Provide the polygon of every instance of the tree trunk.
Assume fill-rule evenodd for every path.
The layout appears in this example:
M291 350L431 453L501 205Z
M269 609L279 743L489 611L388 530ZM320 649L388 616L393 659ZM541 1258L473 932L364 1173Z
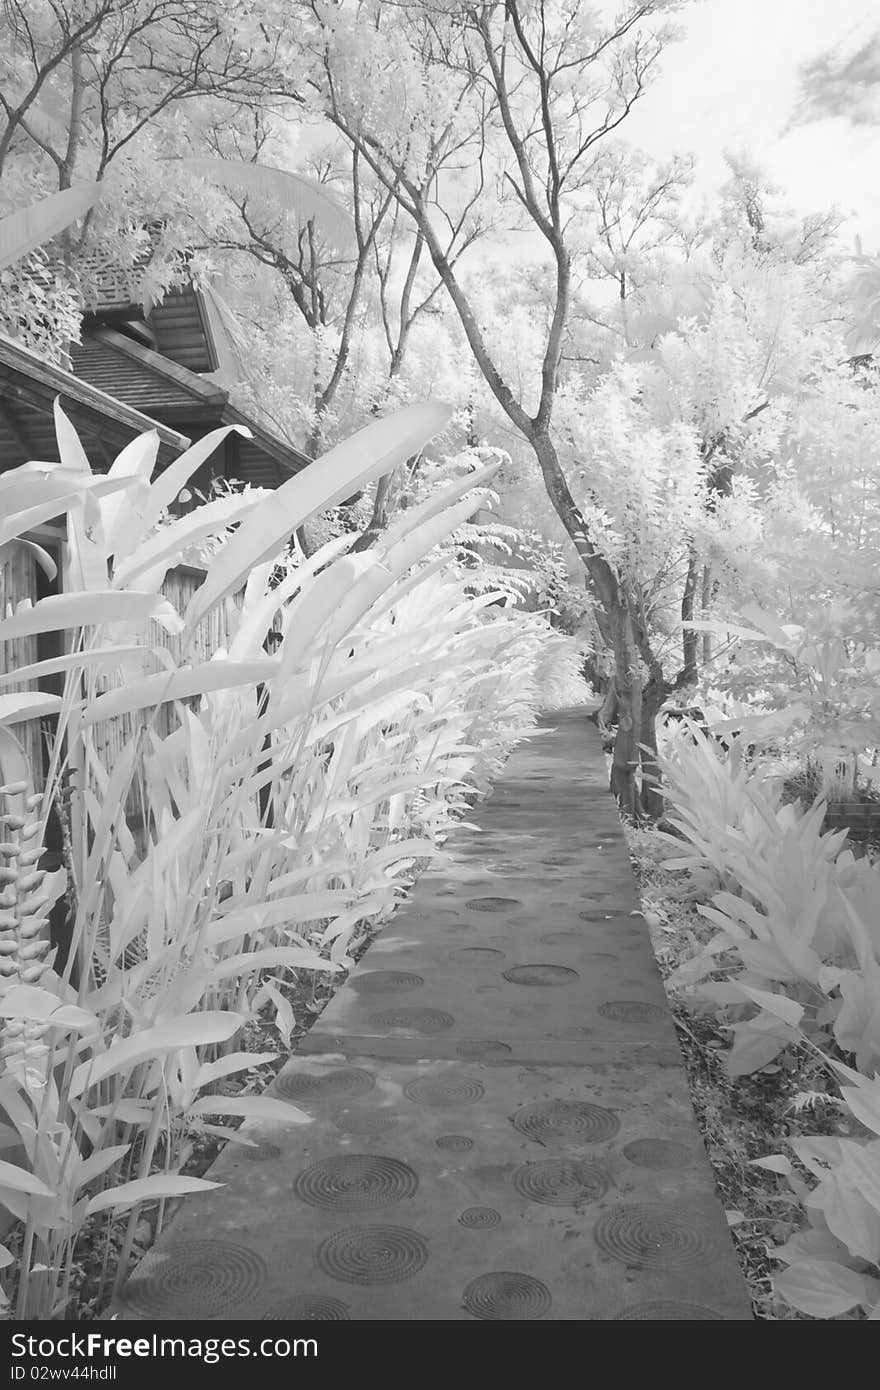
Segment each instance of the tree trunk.
M704 618L708 615L713 597L714 587L711 567L707 564L703 570L701 592L701 600L702 614ZM704 632L702 640L702 662L704 667L708 665L713 658L713 645L711 632Z
M639 809L636 774L640 761L639 748L642 713L642 690L637 647L630 615L622 599L618 596L607 613L615 660L614 686L617 701L618 725L613 751L610 787L623 813L636 817Z
M657 738L656 721L658 713L669 693L669 684L652 678L645 684L642 694L640 749L642 780L641 784L640 807L644 815L653 820L658 819L663 813L663 798L660 788L660 772L657 760Z
M682 671L679 678L680 689L697 682L698 635L697 631L687 625L695 619L695 607L697 588L697 570L698 562L695 550L691 545L689 549L688 566L681 603L683 658Z
M615 669L613 681L617 706L618 724L613 753L610 786L623 814L638 815L637 772L640 760L639 749L642 689L640 654L632 614L625 591L612 567L591 542L584 518L571 495L554 446L547 432L530 423L529 438L541 468L547 492L584 566L590 591L597 597L602 610L601 630L605 631L613 653Z
M355 540L350 553L364 551L371 548L387 528L395 508L399 489L394 485L399 481L397 469L379 478L375 494L372 514L368 528Z
M618 701L614 678L607 678L602 705L597 712L597 725L602 735L607 736L611 725L617 720Z

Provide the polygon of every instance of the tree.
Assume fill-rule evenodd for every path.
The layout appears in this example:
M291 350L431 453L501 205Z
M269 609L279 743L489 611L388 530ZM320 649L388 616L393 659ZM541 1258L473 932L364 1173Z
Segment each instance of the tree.
M5 0L0 5L0 209L27 207L54 190L74 190L87 181L100 188L76 230L69 226L47 254L36 250L4 282L3 326L44 352L59 357L75 332L78 309L92 301L108 265L133 296L150 302L180 280L187 268L192 219L206 199L206 189L166 159L178 152L185 133L222 105L228 120L239 121L243 110L289 102L289 85L279 58L278 27L267 4L261 15L248 9L236 17L210 0L36 0L32 5Z
M508 0L504 3L363 5L355 13L314 0L299 30L300 48L312 58L309 79L316 104L369 165L424 238L427 251L456 309L477 365L503 412L532 448L550 499L576 549L602 613L606 637L614 652L619 719L611 784L624 810L635 811L643 681L657 665L631 576L617 570L602 551L572 493L562 464L554 414L563 371L563 345L572 306L573 198L589 186L599 143L618 127L640 97L671 33L664 16L673 6L654 0L631 4L609 25L581 5L553 0ZM545 257L546 329L539 371L527 394L514 392L493 359L454 261L456 250L477 219L500 218L542 240Z
M16 0L3 0L0 15L0 105L5 119L0 129L0 177L10 152L23 143L36 148L54 168L58 188L69 187L85 162L93 176L100 179L113 160L146 128L181 104L206 98L232 103L274 100L291 95L279 61L279 41L267 18L246 7L237 15L209 0L35 0L25 5Z
M431 306L441 287L437 279L425 286L423 238L406 235L397 206L356 152L349 151L336 138L307 157L305 168L318 185L335 191L352 209L353 246L345 252L324 237L311 219L304 223L283 206L268 186L264 197L233 193L221 226L206 227L203 251L225 253L224 259L237 277L248 260L256 267L261 303L275 322L289 324L291 310L306 332L296 338L310 365L309 379L303 382L297 405L302 431L301 448L314 459L332 430L334 411L367 327L387 346L387 359L362 396L373 395L363 408L376 412L403 370L413 328ZM210 145L221 158L231 149L239 159L276 162L283 157L283 138L268 119L255 118L250 129L211 132Z

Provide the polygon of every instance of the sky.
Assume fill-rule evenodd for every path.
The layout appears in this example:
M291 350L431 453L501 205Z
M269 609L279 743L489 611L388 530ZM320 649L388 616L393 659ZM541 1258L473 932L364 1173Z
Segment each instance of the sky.
M725 178L724 149L754 155L797 213L824 211L836 203L849 217L842 234L850 243L859 234L866 252L880 251L880 5L877 0L694 0L677 17L687 32L684 40L665 53L662 73L626 121L626 139L660 158L677 151L697 155L697 190L707 200Z
M845 245L860 237L865 253L880 254L880 0L690 0L674 15L685 37L664 52L661 69L618 132L625 140L660 159L675 153L696 155L695 203L709 202L729 175L724 159L725 150L753 157L780 191L782 201L802 215L838 208L847 218L840 232ZM620 9L619 0L583 0L609 16ZM311 144L302 131L296 141L300 158ZM317 130L310 139L317 146L324 138Z

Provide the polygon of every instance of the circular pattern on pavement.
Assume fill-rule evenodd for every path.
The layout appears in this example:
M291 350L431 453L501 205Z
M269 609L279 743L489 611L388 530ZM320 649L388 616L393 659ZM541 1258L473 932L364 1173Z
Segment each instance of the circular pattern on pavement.
M415 1006L403 1006L386 1010L371 1015L369 1021L374 1026L412 1030L424 1034L432 1034L444 1031L452 1027L455 1022L454 1016L442 1010Z
M302 1171L295 1179L293 1189L297 1196L311 1206L330 1211L353 1212L371 1210L387 1207L415 1194L418 1187L418 1175L404 1162L383 1155L343 1154L321 1160Z
M504 959L504 952L497 949L485 947L459 947L449 953L449 959L468 964L494 964L499 958Z
M465 904L466 908L473 911L502 911L521 906L520 900L506 897L487 896L468 900Z
M442 1150L454 1152L464 1152L473 1148L473 1141L470 1137L462 1135L444 1135L437 1138L435 1141L436 1146Z
M651 1169L662 1169L682 1167L690 1160L690 1151L686 1146L678 1142L662 1138L645 1138L630 1142L623 1147L624 1156L634 1165Z
M196 1240L165 1250L149 1252L126 1282L123 1291L124 1302L145 1318L166 1319L211 1319L230 1315L252 1300L268 1277L268 1270L262 1258L252 1250L230 1242L215 1240Z
M582 1101L550 1100L521 1107L512 1118L513 1125L523 1135L540 1143L557 1140L578 1141L585 1143L601 1142L613 1138L619 1130L620 1122L616 1113L608 1108Z
M373 1089L376 1081L370 1073L360 1068L341 1068L319 1074L299 1071L283 1071L275 1078L274 1089L276 1094L284 1098L303 1102L318 1101L362 1094Z
M427 1243L418 1233L403 1227L378 1225L349 1227L336 1231L321 1243L315 1253L315 1261L323 1272L340 1281L360 1285L385 1285L400 1282L416 1275L428 1261Z
M578 972L572 968L546 963L538 963L515 966L503 972L504 979L513 984L525 986L560 986L570 984L579 978Z
M508 1271L484 1274L471 1281L464 1290L463 1303L465 1310L480 1320L535 1320L541 1318L549 1311L552 1301L549 1289L539 1280L527 1274Z
M543 1160L526 1164L516 1170L513 1176L513 1184L519 1194L536 1203L558 1206L573 1206L598 1200L610 1187L610 1176L601 1168L588 1162L575 1159L564 1158Z
M501 1221L501 1214L494 1208L482 1206L469 1207L461 1212L458 1218L458 1224L468 1229L487 1229L498 1225Z
M583 943L586 935L581 931L570 929L561 929L544 934L540 938L541 942L549 945L565 947Z
M614 1207L599 1218L593 1230L594 1240L600 1249L632 1268L659 1269L685 1269L701 1263L718 1250L718 1241L713 1231L702 1221L687 1210L658 1204L637 1203Z
M332 1116L332 1122L337 1129L344 1133L358 1135L372 1135L385 1132L397 1125L399 1117L386 1110L374 1110L352 1107L343 1110Z
M725 1320L724 1315L702 1305L669 1301L655 1301L631 1306L620 1313L614 1320Z
M279 1145L268 1141L261 1141L253 1146L239 1146L236 1156L250 1162L260 1162L273 1161L281 1156L282 1150Z
M473 1078L448 1075L422 1077L408 1083L404 1089L407 1098L418 1104L437 1107L446 1107L473 1104L484 1096L484 1086Z
M599 1006L598 1013L603 1017L619 1022L636 1024L657 1021L666 1016L666 1011L663 1007L643 1001L622 1000L624 1001L609 1001Z
M352 977L348 983L356 993L382 993L396 991L403 992L421 987L424 983L424 978L417 974L401 971L382 971L376 970Z
M263 1315L263 1320L305 1321L310 1320L351 1320L351 1315L348 1305L341 1300L328 1296L303 1294L290 1297L277 1303Z

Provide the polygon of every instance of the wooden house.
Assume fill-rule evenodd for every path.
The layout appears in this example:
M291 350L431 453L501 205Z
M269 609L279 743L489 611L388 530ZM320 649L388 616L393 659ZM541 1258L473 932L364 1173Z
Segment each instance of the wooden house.
M253 435L252 439L232 432L192 482L203 491L213 477L235 479L260 487L276 487L308 464L309 459L286 440L231 404L229 384L238 375L222 325L204 295L190 283L167 294L161 302L147 312L121 298L106 297L93 305L83 321L82 342L71 349L72 370L77 377L195 441L222 425L244 425Z
M80 433L94 468L107 468L117 452L139 432L156 427L160 436L159 468L193 442L222 425L246 426L253 438L232 432L193 481L195 487L209 485L212 477L235 479L260 487L276 487L308 464L309 459L286 439L231 403L229 386L239 375L225 330L204 295L190 283L171 291L150 309L133 302L129 288L110 271L98 278L97 291L82 320L81 343L70 345L70 372L50 364L9 338L0 335L0 472L32 459L57 460L51 407L56 396Z
M52 405L57 398L74 425L96 467L109 466L116 453L141 432L155 428L160 434L159 466L177 456L191 442L185 433L145 414L127 402L46 361L13 340L0 334L0 472L32 460L58 461Z
M181 287L147 310L132 302L129 292L108 272L82 322L82 343L70 346L71 371L50 364L12 340L0 335L0 472L32 460L58 461L52 406L57 398L79 434L93 468L103 472L126 444L145 430L159 431L159 469L204 435L223 425L246 425L250 438L233 431L193 477L189 486L206 495L214 478L237 480L262 488L275 488L308 464L307 456L231 404L228 384L236 375L234 363L224 359L223 326L213 322L205 298L192 284ZM38 541L58 565L58 577L51 581L24 547L13 547L0 564L0 615L23 600L35 601L57 591L63 583L64 522L60 519L37 528L28 538ZM56 654L60 634L0 643L0 671L7 673ZM211 614L196 635L195 655L204 660L228 640L234 600L225 609ZM163 590L181 612L205 573L183 565L169 573ZM29 752L38 783L45 760L44 729L33 721L15 728ZM157 727L164 730L172 712L162 710ZM122 728L107 735L114 740L126 732ZM52 690L54 677L39 686ZM182 511L192 503L180 501Z

